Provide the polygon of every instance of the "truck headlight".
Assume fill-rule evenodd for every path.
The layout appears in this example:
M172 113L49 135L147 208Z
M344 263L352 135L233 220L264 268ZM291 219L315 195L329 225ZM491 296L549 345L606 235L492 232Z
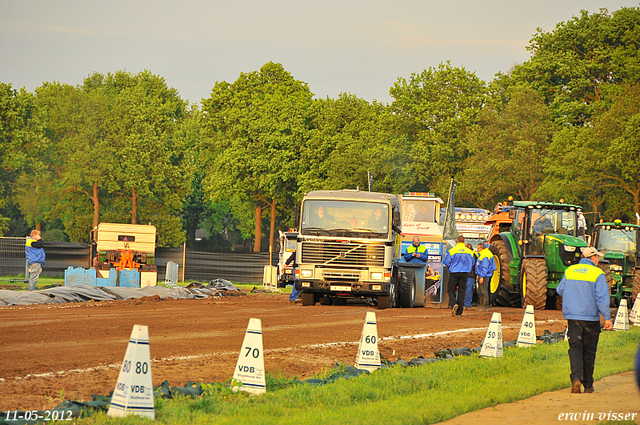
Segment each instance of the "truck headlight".
M301 270L301 277L304 278L311 278L312 276L312 270Z
M566 252L575 252L576 248L575 246L564 245L566 246L564 248Z
M382 280L383 278L383 273L381 272L375 272L371 273L371 279L374 280Z

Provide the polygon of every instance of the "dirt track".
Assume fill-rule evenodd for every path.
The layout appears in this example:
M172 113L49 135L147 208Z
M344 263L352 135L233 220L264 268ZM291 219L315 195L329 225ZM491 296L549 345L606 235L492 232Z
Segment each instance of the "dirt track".
M307 378L339 362L353 364L366 310L376 311L381 354L388 359L410 359L419 355L430 356L440 348L474 347L482 343L492 311L502 312L504 340L516 339L524 311L519 309L495 308L488 312L466 311L462 318L451 318L449 310L432 308L377 310L363 305L303 307L299 304L290 304L286 295L252 294L242 297L217 300L161 300L155 297L138 300L0 308L0 379L0 410L48 409L58 405L62 389L65 399L89 400L92 394L106 394L113 390L133 324L149 325L154 387L167 379L173 386L181 386L188 382L223 382L231 377L249 318L256 317L262 319L266 370L273 373L281 371L286 375ZM564 330L565 324L559 311L536 312L538 334L547 329L553 332ZM447 331L458 331L451 334L398 339L402 336L430 334ZM329 343L345 343L322 346Z

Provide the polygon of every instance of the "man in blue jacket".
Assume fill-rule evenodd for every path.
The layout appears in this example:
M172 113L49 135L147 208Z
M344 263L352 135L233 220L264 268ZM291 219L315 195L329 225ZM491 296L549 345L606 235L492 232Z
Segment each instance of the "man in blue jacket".
M29 237L27 237L25 245L25 253L28 266L29 278L29 291L34 291L39 277L42 271L42 267L45 262L45 253L43 247L43 243L39 230L32 230Z
M557 288L557 293L563 297L563 315L568 323L567 335L569 342L569 353L571 368L570 376L572 383L571 393L580 393L583 384L585 393L593 393L593 375L600 330L600 314L604 320L604 329L610 330L613 326L610 315L609 300L609 291L604 272L598 267L599 257L605 256L592 247L588 247L583 250L583 258L578 263L567 268L564 275Z
M475 270L478 277L478 300L481 310L485 312L488 308L489 302L489 287L493 274L496 270L495 260L492 253L483 242L478 245L479 256L476 262Z
M426 248L422 245L420 245L419 237L415 236L413 239L413 243L407 248L407 252L404 254L404 258L407 263L426 263L428 259L428 253L426 252Z
M449 304L452 309L452 316L462 316L468 275L472 268L474 263L474 253L464 245L465 240L463 235L458 236L456 246L445 252L445 256L444 265L448 267L449 271L448 291L449 299ZM457 290L457 301L456 298L456 288Z

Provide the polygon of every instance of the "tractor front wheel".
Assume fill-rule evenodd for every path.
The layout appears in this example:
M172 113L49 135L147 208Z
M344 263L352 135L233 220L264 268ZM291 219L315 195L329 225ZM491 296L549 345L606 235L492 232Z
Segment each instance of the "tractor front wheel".
M537 258L523 259L521 277L521 291L524 308L528 305L533 305L535 310L541 310L545 309L547 297L547 272L545 260Z
M492 241L489 249L498 260L497 269L494 273L494 280L497 276L499 282L496 289L496 282L492 279L489 290L491 299L493 299L492 304L500 306L511 307L517 307L520 302L519 297L511 291L515 288L510 283L510 272L509 265L510 261L509 256L505 242L501 239Z

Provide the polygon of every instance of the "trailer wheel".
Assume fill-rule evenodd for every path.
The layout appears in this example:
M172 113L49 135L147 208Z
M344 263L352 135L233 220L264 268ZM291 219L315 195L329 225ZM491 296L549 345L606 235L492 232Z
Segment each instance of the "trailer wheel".
M403 277L399 283L399 287L398 290L399 294L400 306L404 308L411 308L415 307L416 285L415 274L414 270L408 269L404 273Z
M303 306L311 306L315 305L315 298L313 293L305 292L304 291L301 295L301 302Z
M545 260L537 258L523 259L522 266L522 274L521 278L523 307L529 305L533 305L535 310L542 310L546 308L547 294L547 272Z

